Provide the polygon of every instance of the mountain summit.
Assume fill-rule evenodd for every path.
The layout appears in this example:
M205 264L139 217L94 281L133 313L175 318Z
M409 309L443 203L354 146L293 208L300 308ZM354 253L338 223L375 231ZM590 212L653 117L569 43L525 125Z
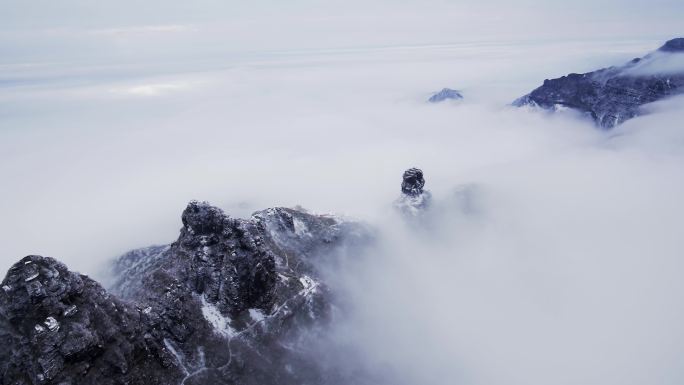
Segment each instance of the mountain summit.
M649 54L642 58L636 58L622 66L605 68L582 74L573 73L559 78L545 80L543 85L513 102L514 106L531 106L553 111L564 107L580 111L591 117L600 128L609 129L643 113L641 109L643 105L676 95L684 93L684 38L676 38L667 42L656 51Z
M333 216L309 214L301 210L273 208L254 213L250 219L235 219L205 202L192 201L183 211L180 235L174 243L134 250L118 258L113 264L114 283L108 290L86 276L70 271L65 265L49 257L29 256L15 263L1 284L0 307L0 384L25 385L75 385L270 384L340 384L349 382L345 375L318 362L311 347L325 330L333 314L335 299L322 278L320 268L332 258L341 258L347 250L358 250L371 241L372 233L365 225Z

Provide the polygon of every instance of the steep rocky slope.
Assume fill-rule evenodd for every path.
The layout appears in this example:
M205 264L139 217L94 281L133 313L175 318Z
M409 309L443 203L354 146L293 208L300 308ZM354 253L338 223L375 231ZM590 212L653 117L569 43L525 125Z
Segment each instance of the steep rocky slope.
M364 225L332 216L312 215L302 211L284 208L274 208L255 213L251 219L234 219L206 203L191 202L182 214L183 227L176 243L130 251L113 263L114 283L108 291L90 278L70 271L60 262L48 257L28 256L10 268L0 293L0 337L6 348L0 351L0 384L286 384L346 383L345 374L320 364L312 355L316 355L315 342L335 314L335 298L321 279L320 266L328 259L340 258L372 242L372 231Z
M563 107L577 110L589 115L602 129L609 129L641 114L641 106L684 92L684 38L678 38L669 41L656 51L641 58L637 58L622 66L606 68L591 72L580 74L573 73L559 78L545 80L543 85L515 101L514 106L534 106L549 110L556 110Z

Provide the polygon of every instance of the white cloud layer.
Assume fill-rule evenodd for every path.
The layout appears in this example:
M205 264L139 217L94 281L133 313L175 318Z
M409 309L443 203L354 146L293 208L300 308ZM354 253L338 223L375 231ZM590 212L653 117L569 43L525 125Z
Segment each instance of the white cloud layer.
M338 286L352 301L355 310L336 331L366 363L392 384L681 384L683 379L682 280L684 161L684 99L674 99L648 106L652 114L630 121L607 134L571 113L553 116L505 106L549 78L625 62L656 48L674 33L669 15L660 23L628 24L638 14L655 21L664 7L681 16L681 4L663 2L661 9L632 2L601 2L616 11L596 14L597 2L569 4L527 2L492 13L504 3L486 2L476 8L446 1L423 7L411 2L342 5L299 2L288 6L262 1L251 7L203 1L204 9L175 4L156 14L161 2L147 2L129 17L122 14L133 4L104 5L87 18L71 12L92 7L92 2L71 0L62 8L49 1L32 10L15 1L4 15L0 86L0 269L29 253L53 256L84 273L98 274L104 261L131 248L175 240L180 223L180 213L189 199L209 200L237 217L271 205L302 205L315 211L347 214L367 220L382 229L383 242L363 261L349 266ZM471 213L454 210L434 224L438 230L429 235L408 231L393 217L389 205L398 194L401 172L410 166L422 167L436 200L450 201L457 185L474 185ZM462 102L428 105L423 101L443 87L460 88L466 97ZM581 35L571 33L570 22L560 23L558 33L538 37L566 15L580 15ZM653 32L642 39L608 39L629 28ZM584 39L600 29L603 39ZM30 25L24 10L42 26Z
M684 53L672 53L654 52L654 53L645 58L634 65L624 72L626 75L639 76L664 75L670 75L681 74L684 67Z

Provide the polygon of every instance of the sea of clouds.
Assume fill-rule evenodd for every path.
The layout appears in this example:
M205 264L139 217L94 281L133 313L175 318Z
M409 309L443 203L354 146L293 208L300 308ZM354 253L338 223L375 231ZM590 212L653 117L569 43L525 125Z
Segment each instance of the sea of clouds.
M249 30L247 16L238 25L169 23L179 16L158 24L117 27L115 22L87 26L89 36L62 24L46 36L23 25L9 27L0 41L16 60L4 56L0 81L0 271L29 253L51 256L84 273L103 278L105 261L129 249L176 240L183 208L190 199L207 200L239 218L266 207L301 205L314 212L335 213L361 219L380 229L380 243L370 252L345 265L331 284L349 300L351 310L331 338L354 354L382 384L681 384L684 379L684 326L682 268L684 213L684 129L684 99L676 98L649 105L651 114L631 120L609 132L597 130L590 121L571 112L553 115L507 105L551 77L624 63L659 47L665 39L498 39L426 43L428 36L404 45L401 34L386 34L362 45L372 23L349 44L340 32L333 48L306 40L306 27L290 37L308 43L288 50L283 42L260 49L218 50L192 44L198 33L212 42ZM392 212L391 203L398 195L403 169L421 167L435 199L447 208L426 232L407 226ZM425 99L445 86L462 90L465 100L432 105ZM334 24L338 17L308 17L309 26ZM34 50L22 50L18 38L23 37ZM412 21L405 4L401 15Z

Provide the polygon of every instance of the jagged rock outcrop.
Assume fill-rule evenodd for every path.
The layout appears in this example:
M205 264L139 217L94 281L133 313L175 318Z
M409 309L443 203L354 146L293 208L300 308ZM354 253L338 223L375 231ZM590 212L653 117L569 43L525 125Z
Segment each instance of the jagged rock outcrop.
M447 100L459 100L464 98L460 91L448 88L443 88L442 90L432 95L427 101L431 103L436 103L441 102Z
M422 194L425 183L422 170L416 168L412 168L405 171L402 178L402 182L401 187L402 193L408 195L412 196L416 196Z
M314 215L299 210L276 208L255 213L251 219L234 219L206 203L191 202L182 214L183 227L176 243L130 251L113 263L114 279L108 292L90 278L69 271L65 266L51 258L35 256L25 257L9 271L0 294L0 337L8 349L0 350L0 384L188 384L312 384L349 382L345 374L321 365L311 356L315 351L307 347L316 341L334 314L334 297L322 280L319 267L326 259L349 248L362 247L372 240L372 233L366 226L332 216Z
M415 168L410 168L404 172L401 187L402 194L394 203L395 208L403 215L409 218L419 217L423 215L429 207L431 203L431 193L424 189L425 181L422 170Z
M543 85L513 102L513 106L532 106L554 111L560 108L570 108L584 113L591 117L600 128L609 129L641 114L641 106L684 92L684 38L678 38L669 41L656 51L641 58L637 58L622 66L606 68L583 74L574 73L555 79L545 80Z
M165 384L180 375L170 356L157 339L153 338L151 324L147 314L138 307L124 302L111 295L96 282L89 278L70 271L61 263L51 258L36 256L29 256L22 259L11 268L3 282L0 297L0 334L4 343L0 353L0 384L11 384Z

